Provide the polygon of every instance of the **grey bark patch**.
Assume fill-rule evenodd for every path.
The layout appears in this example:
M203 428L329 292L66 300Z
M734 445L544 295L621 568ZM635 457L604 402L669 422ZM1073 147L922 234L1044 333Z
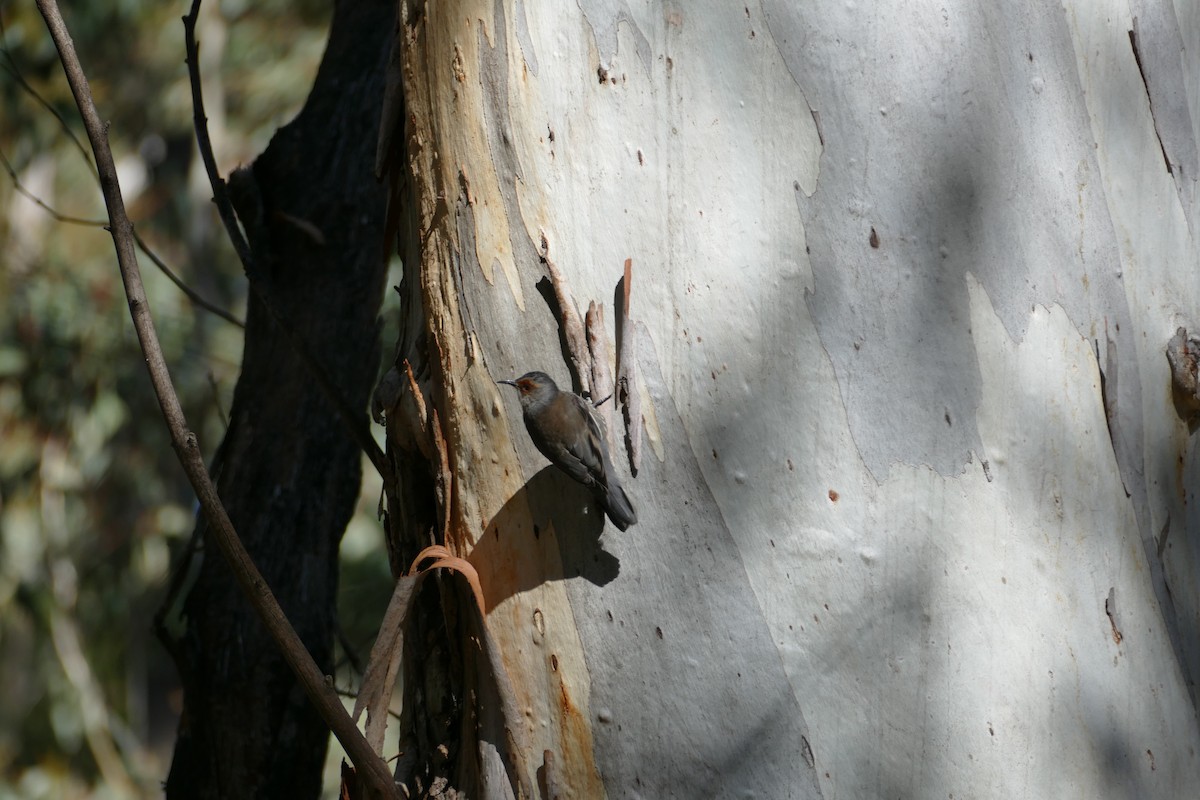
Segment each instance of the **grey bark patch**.
M666 386L647 330L639 325L639 366L656 412L666 453L665 461L649 458L629 488L640 501L641 524L624 534L607 529L604 546L618 555L622 564L619 578L603 587L572 579L566 584L591 675L590 709L605 719L593 727L596 761L610 796L820 798L807 726L747 576L741 556L704 479Z
M602 67L606 68L617 54L617 37L618 25L622 22L626 22L634 39L635 52L645 71L649 73L651 68L652 52L651 46L645 34L632 15L626 0L578 0L578 5L591 29Z
M797 208L805 229L815 284L806 302L835 370L856 445L875 480L885 480L891 463L927 464L946 477L962 473L972 450L987 460L974 420L982 386L971 329L965 275L977 277L1011 338L1021 341L1034 305L1061 304L1084 337L1091 338L1092 322L1108 320L1110 337L1130 370L1116 404L1127 444L1117 443L1123 477L1131 488L1140 472L1141 403L1130 317L1120 277L1119 248L1109 215L1072 53L1074 49L1060 10L1032 6L1010 11L993 6L974 8L960 24L1009 32L1001 42L964 42L936 32L918 59L902 37L879 36L850 19L822 12L819 19L789 4L765 3L770 30L793 76L822 117L825 144L818 187L811 197L796 191ZM871 228L888 232L885 247L871 248ZM1067 262L1047 258L1048 253L1072 253Z

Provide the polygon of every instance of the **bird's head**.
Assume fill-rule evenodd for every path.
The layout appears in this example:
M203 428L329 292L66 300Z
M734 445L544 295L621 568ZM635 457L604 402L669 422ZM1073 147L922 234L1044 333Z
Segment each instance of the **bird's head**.
M534 370L514 380L502 380L497 383L513 386L517 389L522 407L539 406L550 401L558 392L557 386L547 374Z

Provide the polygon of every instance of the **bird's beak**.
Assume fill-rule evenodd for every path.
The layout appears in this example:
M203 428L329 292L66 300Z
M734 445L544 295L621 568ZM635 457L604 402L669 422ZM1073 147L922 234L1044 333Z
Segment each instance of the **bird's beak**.
M517 383L513 380L501 380L496 382L499 384L503 384L512 386L516 387Z

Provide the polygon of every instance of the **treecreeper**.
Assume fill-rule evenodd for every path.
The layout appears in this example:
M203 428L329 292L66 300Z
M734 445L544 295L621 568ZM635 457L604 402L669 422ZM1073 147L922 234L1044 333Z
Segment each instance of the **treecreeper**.
M590 403L579 395L559 389L551 378L543 372L533 371L513 380L498 381L517 388L527 430L537 449L553 464L592 492L610 520L622 531L637 522L636 513L615 472L608 452L604 430Z

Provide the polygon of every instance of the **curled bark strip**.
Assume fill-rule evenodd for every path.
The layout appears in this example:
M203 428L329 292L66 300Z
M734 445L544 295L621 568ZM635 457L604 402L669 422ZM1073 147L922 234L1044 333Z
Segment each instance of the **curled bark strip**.
M445 568L453 570L461 574L467 581L472 591L481 616L486 616L486 606L478 574L474 566L469 561L455 556L445 547L441 545L433 545L421 551L414 560L410 568L410 575L416 573L418 565L425 560L431 558L436 560L425 571L437 568Z
M492 699L499 707L504 724L503 738L508 776L518 796L534 797L528 778L527 760L528 744L520 710L517 705L515 691L499 648L486 626L487 611L485 599L476 569L469 561L455 556L444 545L433 545L421 551L410 566L409 578L422 579L442 567L462 577L470 588L477 614L472 614L474 628L496 695ZM488 702L486 685L479 685L480 698L476 702ZM432 558L432 563L418 571L419 565Z
M469 614L485 667L491 679L491 688L481 687L477 702L493 702L500 710L503 721L502 744L504 748L507 778L526 797L532 797L527 775L525 734L513 687L502 658L486 626L486 605L478 574L471 563L454 555L444 545L432 545L421 551L412 562L406 575L398 581L371 654L353 715L356 721L363 711L367 712L366 736L369 743L378 750L382 749L388 713L388 704L404 657L404 637L417 593L425 579L439 569L446 569L464 580L470 591L476 613ZM412 765L396 772L401 781L407 781Z
M385 414L395 415L388 430L395 444L408 453L419 453L426 461L433 462L435 458L435 450L431 433L427 399L414 375L411 364L406 358L403 363L403 374L398 374L394 398L390 393L390 383L385 379L392 374L391 370L380 384L380 389L388 389L388 395L379 399ZM384 402L389 396L393 403L389 406Z

